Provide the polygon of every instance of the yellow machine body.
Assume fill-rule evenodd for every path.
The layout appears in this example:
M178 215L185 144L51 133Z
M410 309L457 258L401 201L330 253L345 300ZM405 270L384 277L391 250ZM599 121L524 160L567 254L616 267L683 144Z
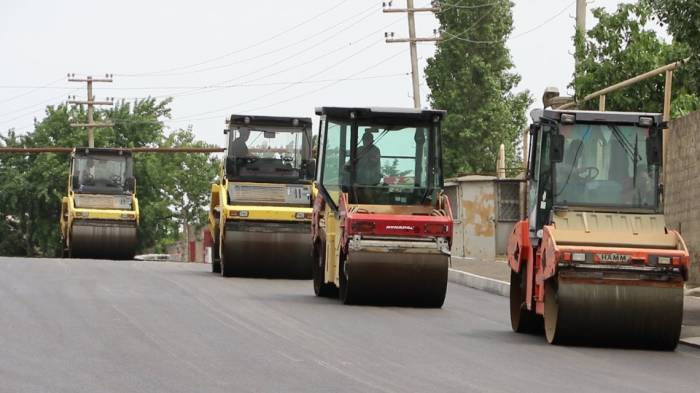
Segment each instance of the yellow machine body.
M73 154L66 196L61 199L61 214L59 223L62 240L63 256L68 257L110 259L132 259L135 253L137 244L137 230L140 218L140 213L133 180L125 180L121 177L131 179L131 155L122 151L107 149L76 149ZM130 189L116 194L113 189L108 193L100 192L98 188L90 189L80 184L76 160L83 158L94 159L111 156L118 157L115 161L124 173L120 174L119 182L132 185L125 187Z
M310 148L302 152L292 149L281 152L294 157L295 162L269 155L264 149L255 148L251 143L251 150L260 155L253 157L236 157L229 148L221 166L219 181L212 185L208 224L214 243L212 271L223 276L310 278L312 266L310 225L312 213L311 203L313 193L312 184L313 170L308 171L312 175L307 179L298 162L310 165L308 159ZM237 126L261 130L260 134L273 140L303 134L302 143L309 143L311 122L307 119L277 118L256 116L248 118L248 123L244 123L242 116L232 116L229 144L233 143L237 132L232 130ZM269 170L268 180L262 177L254 178L249 172ZM287 179L274 177L277 170L284 174L299 173L298 177ZM232 162L239 166L232 169ZM262 169L255 166L261 162Z

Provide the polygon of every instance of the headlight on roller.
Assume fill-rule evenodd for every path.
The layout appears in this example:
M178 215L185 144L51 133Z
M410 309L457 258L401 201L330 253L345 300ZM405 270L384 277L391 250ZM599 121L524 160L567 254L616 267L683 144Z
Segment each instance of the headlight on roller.
M586 254L584 253L572 253L572 261L577 262L585 262L586 260Z

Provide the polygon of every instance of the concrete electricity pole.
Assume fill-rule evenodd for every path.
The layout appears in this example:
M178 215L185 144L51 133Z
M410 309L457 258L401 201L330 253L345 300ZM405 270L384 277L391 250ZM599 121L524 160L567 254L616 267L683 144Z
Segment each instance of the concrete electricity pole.
M390 8L392 5L392 1L383 3L383 13L406 13L408 17L408 22L409 38L393 38L395 33L385 33L386 43L403 43L408 42L410 47L414 107L417 109L421 109L420 79L418 67L417 46L417 42L434 42L439 41L439 37L416 38L415 25L415 12L435 12L439 10L437 7L423 8L414 8L414 0L407 0L407 9L396 9Z
M86 127L88 131L88 147L94 148L94 128L99 127L110 127L114 124L105 122L99 123L94 123L94 105L113 105L113 100L103 101L95 101L95 98L93 94L93 82L112 82L112 75L107 75L103 78L93 78L92 76L88 76L85 78L75 78L75 74L68 74L68 81L73 82L87 82L87 101L82 101L73 99L68 101L67 103L81 105L86 104L88 108L87 115L87 124L77 123L70 124L73 127Z
M576 24L577 30L584 34L585 34L586 30L586 24L587 4L587 0L577 0L576 13Z

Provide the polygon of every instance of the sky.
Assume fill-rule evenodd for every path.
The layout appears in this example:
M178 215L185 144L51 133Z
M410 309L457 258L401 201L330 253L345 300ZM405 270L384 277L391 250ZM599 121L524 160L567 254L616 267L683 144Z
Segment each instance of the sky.
M68 96L85 97L85 84L67 82L66 74L102 76L112 73L113 83L95 83L95 95L98 100L108 98L132 100L152 96L159 98L173 97L172 117L164 122L171 129L191 126L199 139L222 146L226 116L234 113L313 117L315 106L364 106L409 107L413 105L408 44L388 44L384 42L384 32L394 32L398 38L408 36L406 14L382 13L382 1L372 0L227 1L215 0L184 1L148 0L103 1L99 0L17 0L0 2L0 44L3 72L0 76L0 133L12 128L22 133L32 130L34 118L43 118L46 105L55 105L66 101ZM523 77L515 92L530 90L537 106L545 86L556 86L565 95L573 71L572 38L574 31L575 0L514 0L514 31L508 42L516 72ZM428 91L422 72L427 60L434 54L434 43L421 43L417 49L420 61L422 104L426 108ZM439 23L431 13L416 14L417 36L432 36ZM622 0L592 0L588 6L612 9ZM586 27L591 28L596 23L589 10ZM416 0L416 7L429 6L429 0ZM393 0L395 8L405 7L405 0Z

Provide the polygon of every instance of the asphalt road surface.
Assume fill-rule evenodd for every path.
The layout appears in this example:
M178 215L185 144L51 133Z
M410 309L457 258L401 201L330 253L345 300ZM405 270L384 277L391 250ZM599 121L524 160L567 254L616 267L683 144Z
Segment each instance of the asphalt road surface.
M224 279L208 272L208 266L172 263L18 259L0 258L0 392L342 392L695 392L700 388L700 350L682 346L673 352L550 346L543 337L513 334L509 327L507 299L451 284L445 306L438 310L343 306L334 300L314 298L311 281Z

